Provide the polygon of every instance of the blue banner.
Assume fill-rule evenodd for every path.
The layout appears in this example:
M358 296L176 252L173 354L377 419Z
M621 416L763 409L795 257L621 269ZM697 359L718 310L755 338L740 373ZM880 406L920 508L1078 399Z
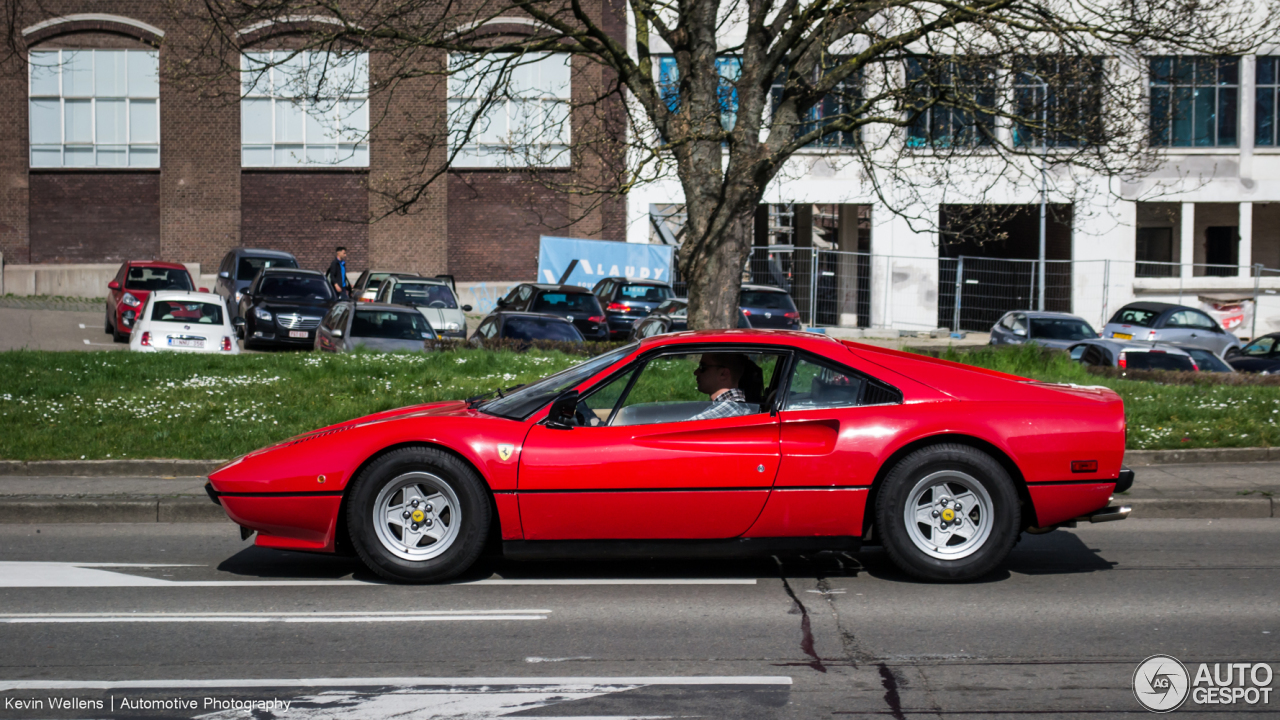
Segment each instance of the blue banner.
M674 248L664 245L660 245L541 236L538 269L538 282L555 284L574 260L579 261L565 283L590 288L605 277L618 276L634 279L655 280L670 283Z

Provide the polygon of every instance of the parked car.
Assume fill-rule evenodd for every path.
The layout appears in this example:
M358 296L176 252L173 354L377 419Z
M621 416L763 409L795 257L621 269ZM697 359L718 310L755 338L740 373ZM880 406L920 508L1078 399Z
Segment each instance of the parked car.
M718 330L664 335L620 347L531 384L482 397L417 405L345 422L242 456L211 473L206 490L232 520L256 535L257 546L332 553L349 541L364 564L383 577L402 582L439 582L467 571L493 537L509 558L692 556L715 557L857 549L868 532L884 545L888 559L910 576L932 581L963 581L985 576L1003 562L1024 530L1044 531L1068 522L1122 520L1130 509L1108 506L1112 494L1130 488L1133 474L1123 468L1125 428L1123 400L1109 388L1049 384L808 333ZM699 378L725 383L730 360L740 368L744 398L732 416L699 417L711 404ZM779 428L795 425L796 437L778 444ZM837 428L872 428L875 432L837 432Z
M782 289L770 286L743 284L739 297L739 307L746 316L753 328L763 328L801 330L800 315L791 297Z
M1239 354L1233 356L1228 361L1233 368L1240 372L1267 374L1280 374L1280 333L1274 333L1258 337L1242 348Z
M1072 359L1087 365L1116 367L1124 369L1149 370L1197 371L1199 367L1187 349L1161 343L1126 342L1103 339L1093 339L1076 344L1068 348Z
M157 291L150 294L143 310L139 315L130 338L130 350L138 352L158 352L163 351L209 353L237 355L240 351L230 314L222 296L205 291Z
M337 353L353 352L358 347L381 351L423 351L428 341L437 339L437 333L420 313L411 308L374 303L343 301L335 304L321 322L315 336L314 349Z
M505 339L528 343L537 340L559 342L582 343L585 339L576 326L565 318L554 315L513 311L496 311L483 319L472 335L468 343L474 347L484 347L486 340Z
M235 248L226 254L220 264L214 291L225 299L227 305L237 317L241 317L239 308L243 293L253 282L259 271L269 267L290 268L299 268L298 262L292 254L281 251L247 248Z
M320 322L337 299L335 292L322 273L310 270L269 267L260 271L252 285L242 293L240 304L240 317L233 320L241 331L246 348L265 345L307 347L314 346L315 332Z
M586 339L596 341L608 340L610 335L603 310L598 299L589 289L568 285L525 283L512 288L508 295L498 301L496 311L517 311L557 315L573 323Z
M1028 311L1013 311L1006 314L992 326L989 345L1012 345L1029 343L1059 349L1065 349L1082 340L1099 338L1098 334L1084 319L1067 313Z
M390 276L383 281L376 297L376 302L412 307L419 311L443 340L465 341L467 326L465 314L473 308L469 305L459 305L450 284L446 280L431 278Z
M637 321L656 309L663 302L673 297L674 293L668 283L650 280L636 280L623 277L609 277L598 282L592 289L602 305L611 339L619 339L628 337Z
M196 289L189 272L183 264L152 261L126 261L121 266L114 279L109 282L104 329L117 342L126 342L150 293L163 290L192 291Z
M402 273L398 272L366 270L358 278L352 289L352 299L359 301L370 302L376 301L378 291L385 280L391 277L402 278L417 278L422 276L415 273Z
M1235 373L1234 368L1211 351L1203 348L1191 347L1181 348L1190 355L1195 362L1199 371L1208 372Z
M1223 330L1215 320L1201 310L1187 306L1156 302L1135 302L1124 306L1114 314L1102 331L1102 337L1122 341L1135 340L1152 342L1157 341L1185 347L1200 347L1211 351L1220 357L1227 357L1240 348L1240 342L1235 336Z
M673 298L662 303L652 312L647 316L635 322L629 339L636 339L674 332L682 331L687 329L687 299L681 298ZM736 328L740 329L753 327L740 307Z

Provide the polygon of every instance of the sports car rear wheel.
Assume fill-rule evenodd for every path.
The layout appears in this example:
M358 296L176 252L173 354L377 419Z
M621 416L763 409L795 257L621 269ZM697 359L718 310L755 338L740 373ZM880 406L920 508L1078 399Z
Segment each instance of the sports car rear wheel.
M359 556L372 570L386 578L407 582L430 582L446 580L466 570L480 554L491 522L489 501L482 482L473 470L458 458L437 449L415 447L391 451L368 466L354 482L348 502L347 519L353 543Z
M1020 502L1011 478L1001 465L985 453L965 445L944 444L923 448L905 457L890 471L880 490L876 505L876 521L887 552L898 568L918 578L935 581L965 581L986 575L1005 559L1017 539L1020 522Z

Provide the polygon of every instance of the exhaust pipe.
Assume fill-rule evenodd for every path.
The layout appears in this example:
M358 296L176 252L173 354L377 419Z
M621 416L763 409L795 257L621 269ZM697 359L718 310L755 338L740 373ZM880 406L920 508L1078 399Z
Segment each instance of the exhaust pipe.
M1077 518L1077 521L1088 521L1092 523L1097 523L1117 521L1126 519L1131 512L1131 506L1109 506Z

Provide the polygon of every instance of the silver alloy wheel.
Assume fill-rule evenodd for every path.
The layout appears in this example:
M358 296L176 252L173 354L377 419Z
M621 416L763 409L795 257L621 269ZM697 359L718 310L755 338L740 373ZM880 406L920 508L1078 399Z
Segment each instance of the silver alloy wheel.
M373 523L378 539L389 552L405 560L418 561L433 559L446 552L458 537L462 519L459 499L450 485L438 476L424 472L411 472L397 477L384 486L373 505Z
M985 487L969 474L955 470L944 470L927 475L919 480L909 494L904 509L904 522L911 540L918 549L931 557L943 560L958 560L969 556L981 548L991 533L994 518L993 502Z

